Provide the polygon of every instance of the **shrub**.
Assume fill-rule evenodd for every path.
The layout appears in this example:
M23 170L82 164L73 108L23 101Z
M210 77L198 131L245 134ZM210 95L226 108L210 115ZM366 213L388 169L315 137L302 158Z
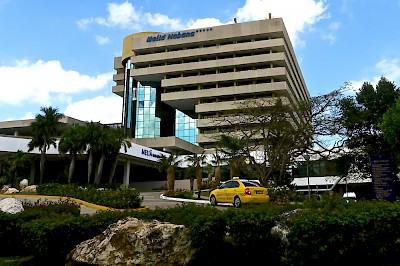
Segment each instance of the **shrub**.
M168 197L182 198L187 199L192 199L193 197L193 191L188 190L184 189L178 189L174 190L169 190L165 191L164 195Z
M291 246L287 249L288 260L296 262L296 265L344 265L351 261L356 262L360 265L368 265L373 261L379 261L380 265L398 265L399 260L396 255L400 249L400 245L398 241L400 234L400 229L398 225L400 221L400 207L395 204L387 202L359 202L348 204L338 204L328 211L323 208L318 209L314 208L304 212L293 219L288 237ZM320 207L325 206L322 199Z
M108 207L119 209L130 209L139 208L143 200L138 191L134 188L106 189L102 188L98 188L94 186L80 187L74 184L63 185L59 184L44 184L37 187L37 192L42 195L48 195L70 197L79 199L95 204L102 205Z
M285 186L272 186L268 187L268 191L270 198L271 201L281 203L281 202L285 202L302 201L304 197L304 196L290 189L288 186L284 185Z

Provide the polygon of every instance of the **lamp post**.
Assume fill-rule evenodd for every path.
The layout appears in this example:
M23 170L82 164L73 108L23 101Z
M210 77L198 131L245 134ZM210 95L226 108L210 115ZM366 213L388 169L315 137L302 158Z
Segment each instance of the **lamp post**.
M309 175L308 164L310 157L308 154L306 154L303 156L306 161L306 172L307 176L308 188L308 198L311 198L310 187L310 182Z

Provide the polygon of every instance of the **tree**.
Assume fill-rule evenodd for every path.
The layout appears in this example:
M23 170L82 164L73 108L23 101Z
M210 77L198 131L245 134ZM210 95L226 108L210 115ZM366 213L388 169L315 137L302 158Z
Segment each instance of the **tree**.
M294 102L289 102L289 98L282 94L274 97L260 98L256 100L238 102L232 110L220 114L216 119L221 134L241 139L245 144L243 153L246 157L246 162L243 166L248 174L259 179L265 186L269 179L274 179L276 185L289 183L287 172L287 165L296 163L302 155L307 154L315 158L328 159L343 153L346 149L346 130L343 126L342 103L345 98L343 94L350 89L349 83L345 83L342 87L331 92L313 97L309 100Z
M216 148L214 153L212 155L211 163L214 164L215 168L215 180L217 183L218 185L221 181L221 156L220 156L218 148Z
M243 138L234 137L226 135L222 135L217 143L217 147L222 156L219 158L221 159L229 164L230 174L231 179L236 176L240 176L242 170L244 166L246 157L245 152L246 145L247 139Z
M25 153L21 150L17 150L17 153L11 155L6 159L5 164L7 168L7 169L11 175L7 181L11 183L17 183L18 181L18 170L22 170L22 169L26 168L29 163L29 160L26 153Z
M198 199L200 199L202 187L202 174L201 167L205 160L205 156L204 151L203 153L199 155L197 154L193 154L192 156L188 156L186 159L191 165L194 169L196 179L197 183L198 193Z
M400 165L400 153L398 152L400 149L400 98L398 98L395 106L391 107L387 111L383 116L382 122L378 126L379 129L382 130L384 138L388 143L390 147L393 152L393 156L397 164Z
M100 184L104 165L108 151L108 149L112 146L113 140L113 136L109 128L105 127L103 127L101 131L99 133L98 137L93 144L92 148L93 152L101 154L100 156L100 160L97 166L97 169L95 175L94 184Z
M97 145L100 137L101 138L102 137L102 133L103 127L99 122L95 122L91 121L91 122L85 124L84 131L84 137L86 145L86 149L88 154L88 170L87 183L90 184L94 162L94 153L98 150Z
M131 142L127 139L128 137L128 133L127 135L123 128L110 128L111 138L111 142L109 146L108 150L112 159L112 166L110 171L109 184L112 184L113 179L115 172L117 164L117 160L119 152L121 148L121 146L123 147L125 152L127 152L127 148L129 148L132 146Z
M393 144L394 137L393 127L396 123L396 102L400 94L400 90L395 84L384 77L381 78L375 87L368 82L364 82L358 93L354 96L349 96L343 99L340 104L340 109L342 116L341 126L345 129L344 131L345 143L348 148L352 150L356 150L360 153L364 154L365 158L357 160L364 165L359 164L357 167L367 173L369 172L369 167L368 156L372 154L384 154L391 155L396 159L397 150Z
M175 178L175 174L177 167L179 163L178 156L177 154L173 152L168 156L166 156L162 154L156 165L157 169L161 172L167 172L167 176L168 190L174 191Z
M38 148L41 153L40 160L40 184L42 183L44 174L45 166L45 159L46 151L53 145L56 149L56 137L58 133L61 124L60 124L59 120L65 116L58 112L58 108L48 107L41 107L40 111L43 113L37 114L35 118L35 121L31 123L32 137L31 141L28 144L29 152L36 148Z
M84 137L84 132L85 128L80 125L74 125L63 133L60 140L58 148L59 152L62 154L70 153L71 159L68 174L68 183L71 183L72 178L75 170L76 162L77 155L83 153L86 147L86 141Z
M310 104L306 103L296 106L289 105L285 97L277 97L275 98L262 98L255 101L245 101L238 103L239 107L220 117L221 126L229 125L229 127L235 126L235 131L225 133L228 135L222 135L217 145L224 158L230 158L230 177L241 175L239 170L246 169L247 174L260 180L262 184L267 184L268 179L274 179L276 185L283 182L283 178L286 172L287 164L296 156L305 150L310 143L311 137L311 126L307 119L310 114Z
M381 130L378 125L383 122L383 116L389 109L395 105L400 92L394 83L382 77L379 81L375 88L369 82L364 82L360 90L355 97L349 96L345 98L341 101L342 125L345 129L346 143L348 148L360 148L368 154L375 153L380 153L382 154L390 152L390 146L385 139Z

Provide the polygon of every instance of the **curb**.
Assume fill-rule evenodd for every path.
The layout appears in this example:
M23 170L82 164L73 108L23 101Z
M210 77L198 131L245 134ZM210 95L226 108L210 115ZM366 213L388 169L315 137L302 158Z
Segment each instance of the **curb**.
M128 209L118 209L104 206L91 203L78 199L72 198L73 197L56 196L36 195L26 195L6 194L1 194L0 197L4 197L25 198L34 198L43 199L41 198L47 199L70 200L90 208L103 211L118 211L122 212ZM149 208L146 206L143 207L135 209L129 209L132 210L137 210L139 211L146 210Z
M209 204L211 203L207 200L194 200L190 199L176 198L164 196L162 193L160 196L160 199L172 201L187 202L198 203L205 204Z

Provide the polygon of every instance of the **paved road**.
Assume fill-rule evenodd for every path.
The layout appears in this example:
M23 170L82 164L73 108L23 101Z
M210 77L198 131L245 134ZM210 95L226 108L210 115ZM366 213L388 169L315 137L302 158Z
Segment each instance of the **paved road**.
M143 198L142 206L148 207L150 209L162 208L166 208L173 207L181 205L186 202L197 202L200 204L205 204L209 203L205 200L201 201L195 201L191 200L170 198L164 197L160 197L163 192L141 192L140 194ZM0 200L7 197L16 197L23 201L32 203L48 201L59 201L59 198L55 197L46 197L46 198L38 196L28 196L13 194L14 195L5 196L1 195ZM81 210L81 214L93 214L100 210L108 209L101 206L97 206L93 204L88 204L84 202L80 201Z

